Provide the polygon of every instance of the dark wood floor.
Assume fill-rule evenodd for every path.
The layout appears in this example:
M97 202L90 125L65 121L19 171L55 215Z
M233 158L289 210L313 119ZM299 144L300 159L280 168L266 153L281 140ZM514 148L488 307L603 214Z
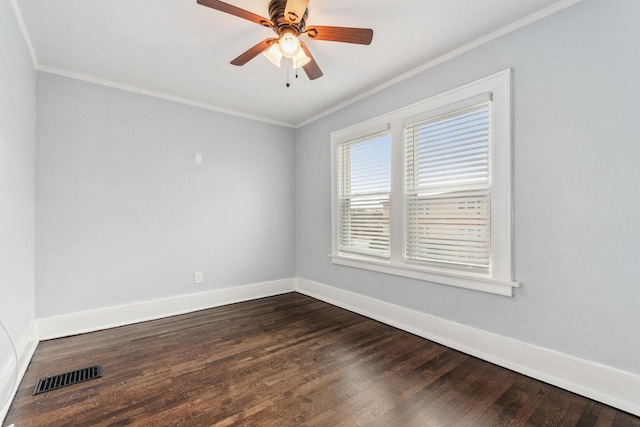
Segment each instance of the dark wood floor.
M296 293L287 294L114 329L43 342L38 347L5 421L5 425L28 426L230 426L288 426L303 425L326 426L498 426L505 425L556 426L640 426L639 418L496 366L369 319ZM32 396L33 389L39 378L87 367L96 364L103 365L103 378Z

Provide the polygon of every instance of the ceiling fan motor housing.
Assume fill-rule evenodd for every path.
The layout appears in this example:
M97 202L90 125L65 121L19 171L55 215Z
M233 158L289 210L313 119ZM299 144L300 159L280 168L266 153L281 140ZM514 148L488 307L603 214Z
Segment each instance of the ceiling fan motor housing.
M304 32L308 15L308 8L304 13L299 23L294 23L285 17L285 11L287 0L271 0L269 4L269 12L271 20L274 25L274 30L280 35L283 29L289 28L293 29L297 34Z

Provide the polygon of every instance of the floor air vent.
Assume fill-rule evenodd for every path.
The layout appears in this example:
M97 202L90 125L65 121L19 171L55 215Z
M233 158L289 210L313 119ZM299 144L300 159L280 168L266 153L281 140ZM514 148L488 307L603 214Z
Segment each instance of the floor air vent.
M35 395L57 389L97 378L102 376L102 365L95 365L93 366L66 373L40 379L36 385L33 395Z

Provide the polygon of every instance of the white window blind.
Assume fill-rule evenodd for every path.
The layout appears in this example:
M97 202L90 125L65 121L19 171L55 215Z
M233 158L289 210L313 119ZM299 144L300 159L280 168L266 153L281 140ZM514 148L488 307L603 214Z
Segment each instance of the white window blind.
M423 263L490 273L491 263L491 222L490 218L491 182L490 163L491 121L491 102L483 103L425 120L405 125L405 207L406 217L405 256L408 262Z
M388 258L390 241L389 228L390 163L390 136L387 131L340 144L338 148L338 241L338 251Z
M331 133L332 166L332 237L331 258L332 264L508 296L521 284L513 279L512 166L512 89L511 70L505 70L399 109Z

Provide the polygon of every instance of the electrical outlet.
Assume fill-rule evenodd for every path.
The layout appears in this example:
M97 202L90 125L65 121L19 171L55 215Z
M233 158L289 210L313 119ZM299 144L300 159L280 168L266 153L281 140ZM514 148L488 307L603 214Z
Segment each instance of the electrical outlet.
M194 282L195 284L199 284L203 283L203 272L195 272L194 275Z

